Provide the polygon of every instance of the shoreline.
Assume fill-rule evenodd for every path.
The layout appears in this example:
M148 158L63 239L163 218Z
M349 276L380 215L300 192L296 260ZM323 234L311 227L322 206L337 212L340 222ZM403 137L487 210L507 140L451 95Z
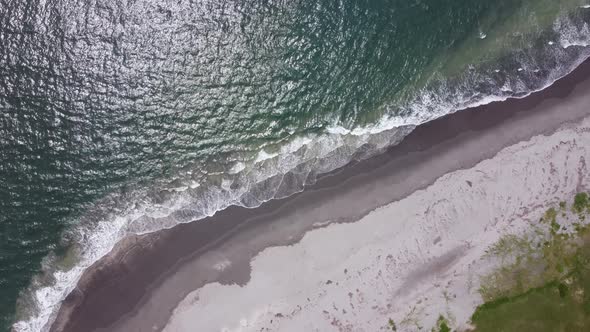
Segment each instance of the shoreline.
M482 288L506 287L501 281L480 279L503 270L510 265L511 258L505 256L509 239L520 238L540 245L543 241L541 224L549 224L548 213L559 204L564 218L568 219L565 206L575 194L587 191L590 185L586 162L590 157L590 115L579 122L565 124L549 135L540 135L510 146L472 167L445 174L428 187L417 191L403 199L381 207L354 223L333 224L325 228L309 232L295 245L267 248L253 259L250 281L244 286L210 283L190 293L176 308L164 331L169 332L192 331L196 326L205 331L377 331L391 330L390 326L399 326L401 331L418 331L444 324L456 331L472 331L470 316L483 301ZM567 223L551 224L553 233L562 228L587 227L587 223L574 212ZM531 244L541 252L554 245L545 244L543 249ZM450 329L433 328L434 332Z
M492 156L504 147L556 129L563 123L581 118L586 114L561 114L550 111L580 85L589 86L590 65L587 61L571 73L546 89L521 99L512 99L458 112L419 126L398 145L391 148L384 154L348 166L324 176L303 192L282 200L270 201L255 209L231 207L201 221L177 226L172 229L125 240L132 245L118 245L124 252L104 258L85 272L76 289L64 302L52 331L126 331L132 326L139 330L147 330L154 326L161 328L178 302L194 290L214 281L243 284L248 281L250 260L267 247L297 243L305 233L328 220L332 222L348 222L358 220L375 209L407 196L416 190L425 188L441 176L455 170L469 167ZM491 138L499 134L503 139L488 140L486 149L451 161L448 152L468 147L475 137L481 139ZM546 128L522 128L532 118L545 122ZM511 121L520 121L520 128ZM266 239L261 239L260 234L266 234Z

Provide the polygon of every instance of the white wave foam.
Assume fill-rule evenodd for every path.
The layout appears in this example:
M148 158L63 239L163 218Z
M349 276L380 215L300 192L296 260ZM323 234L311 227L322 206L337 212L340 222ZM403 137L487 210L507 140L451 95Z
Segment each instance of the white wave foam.
M264 161L275 157L279 154L275 153L267 153L263 148L258 154L257 159L256 157L255 163L263 162Z
M572 47L586 47L590 45L590 29L587 23L585 23L581 26L578 26L571 21L571 19L565 17L557 20L554 29L560 31L560 39L559 41L562 48L566 49Z
M232 174L236 174L242 171L246 168L246 165L244 163L240 162L236 162L232 168L230 169L229 173Z

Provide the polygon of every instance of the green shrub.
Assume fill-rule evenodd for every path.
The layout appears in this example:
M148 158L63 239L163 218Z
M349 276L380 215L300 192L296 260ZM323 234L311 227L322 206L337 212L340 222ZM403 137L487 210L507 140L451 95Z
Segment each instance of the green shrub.
M584 192L583 193L579 193L575 195L573 207L573 210L577 213L582 213L586 211L589 206L589 203L588 194Z
M390 318L388 322L389 326L392 331L397 331L397 328L395 322Z

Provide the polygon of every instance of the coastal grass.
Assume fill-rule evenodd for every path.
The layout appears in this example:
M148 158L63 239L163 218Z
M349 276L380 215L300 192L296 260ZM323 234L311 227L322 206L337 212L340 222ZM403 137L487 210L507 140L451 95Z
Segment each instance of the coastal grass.
M486 303L478 308L472 317L472 322L476 327L475 331L485 332L490 331L525 331L546 332L567 331L590 331L589 299L585 295L586 291L590 291L590 286L585 282L588 278L583 281L579 280L569 285L554 280L542 287L532 289L516 296L502 298L495 301Z
M388 326L390 330L395 331L397 331L397 327L394 321L390 318L388 322Z
M587 193L579 193L574 197L574 202L572 207L573 211L579 214L582 214L590 210L590 201Z
M432 330L432 332L450 332L451 330L448 323L447 319L444 316L440 315L437 321L436 325Z
M451 332L451 328L449 326L449 321L443 315L439 315L436 324L430 331L433 332ZM407 326L414 325L418 330L422 330L424 328L415 321L410 321L406 320L402 321L401 325ZM395 322L390 318L387 325L387 329L393 331L398 331L397 326Z
M498 259L501 265L490 274L482 277L480 292L485 303L477 308L471 319L476 331L590 331L590 234L586 226L579 222L573 223L573 230L567 228L566 202L560 202L559 207L560 215L556 208L549 208L541 219L536 233L541 235L534 237L507 235L489 249L487 255ZM590 211L590 200L587 193L579 193L574 198L570 211L582 221Z

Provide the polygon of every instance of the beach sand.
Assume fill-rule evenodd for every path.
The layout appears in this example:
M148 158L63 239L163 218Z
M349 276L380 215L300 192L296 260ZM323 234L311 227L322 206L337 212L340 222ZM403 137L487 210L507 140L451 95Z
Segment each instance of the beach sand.
M456 171L440 177L434 184L399 201L379 208L355 223L334 224L322 229L309 232L296 245L268 248L252 260L250 281L245 286L235 285L209 284L187 296L176 309L165 331L273 331L373 331L386 330L391 317L402 331L418 331L420 327L433 328L440 314L452 318L454 327L464 330L473 311L480 302L478 278L488 270L486 262L481 261L488 247L498 241L503 233L520 234L537 222L549 206L589 188L590 180L586 163L590 158L590 117L574 125L567 125L549 136L539 136L504 149L495 156L469 169Z
M477 295L477 275L486 268L473 263L503 232L519 230L541 213L547 204L563 199L587 185L585 162L590 144L589 121L583 119L590 115L590 66L588 62L544 91L519 100L511 100L459 112L420 126L398 145L381 155L346 167L321 178L303 192L285 199L268 202L255 209L232 207L204 220L148 235L130 238L85 273L77 289L65 300L52 331L159 331L214 331L226 328L239 331L280 330L288 331L377 330L386 326L389 317L399 321L409 317L407 327L416 320L427 328L442 313L451 311L456 324L463 324L480 301Z
M590 158L590 117L577 124L566 126L549 136L538 136L500 151L497 155L469 169L452 172L441 177L434 184L399 201L379 208L355 223L333 224L323 229L308 232L298 244L266 249L251 261L251 280L244 286L212 283L188 295L177 308L164 331L370 331L387 330L390 317L401 331L417 331L424 327L428 330L434 327L439 316L452 317L452 326L464 330L475 307L482 303L478 292L480 276L489 271L487 262L481 260L487 249L505 234L520 234L536 225L549 206L589 188L590 178L586 163Z

